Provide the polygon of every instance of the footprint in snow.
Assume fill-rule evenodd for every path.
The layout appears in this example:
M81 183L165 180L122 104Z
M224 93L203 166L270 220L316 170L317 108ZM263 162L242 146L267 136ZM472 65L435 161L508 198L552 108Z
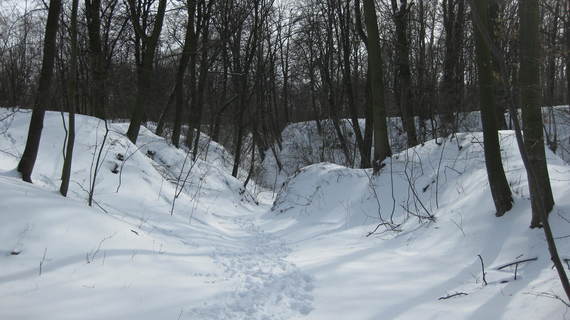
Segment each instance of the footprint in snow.
M238 252L217 250L212 256L215 262L223 267L226 277L235 281L236 285L230 291L198 308L191 310L191 319L241 319L264 320L284 320L296 316L309 314L313 309L312 305L313 299L311 292L314 286L312 277L303 273L293 264L285 260L290 251L284 242L263 232L248 218L234 218L233 222L250 235L245 241L243 251Z

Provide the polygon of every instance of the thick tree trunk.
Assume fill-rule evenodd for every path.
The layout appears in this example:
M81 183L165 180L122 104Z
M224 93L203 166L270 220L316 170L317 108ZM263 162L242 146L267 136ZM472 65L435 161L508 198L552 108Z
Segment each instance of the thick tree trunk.
M136 104L134 108L129 127L126 135L132 143L136 143L140 129L149 99L151 88L151 80L153 72L153 68L154 58L163 23L166 6L166 0L160 0L151 35L149 36L145 33L144 29L140 24L139 18L136 8L135 0L127 0L130 12L130 18L135 32L141 40L142 44L142 59L141 64L137 68L137 89Z
M460 57L462 48L463 30L464 0L443 0L442 4L443 14L443 21L445 36L445 51L443 77L440 98L440 130L442 137L456 132L456 123L455 112L459 111L461 102L463 79L461 70L464 67L460 65Z
M372 93L371 92L370 65L368 63L366 71L365 105L365 130L363 140L363 147L364 151L361 157L361 168L370 168L371 166L372 151L373 121L373 108L371 98ZM360 0L355 0L355 17L357 33L366 47L368 46L368 38L362 25L360 4Z
M105 74L104 57L102 48L101 31L101 20L100 16L101 6L101 0L85 0L86 10L87 26L88 34L89 56L89 63L92 75L92 79L90 87L90 98L89 96L91 111L90 113L104 120L106 116L105 103Z
M506 106L508 103L508 90L510 90L504 83L495 79L495 111L497 122L498 130L506 130L508 129L505 117ZM500 52L496 53L503 55L504 53L500 46L500 42L502 37L503 29L501 26L501 21L500 12L502 8L497 0L491 0L489 6L490 30L493 30L492 38L493 44ZM493 56L491 56L494 76L496 79L500 73L500 68L498 64L498 60Z
M62 4L61 0L50 0L48 15L45 32L42 66L39 81L39 85L35 100L34 107L31 118L25 150L18 165L18 170L22 175L22 180L32 183L31 176L34 167L38 152L40 143L43 126L43 122L47 105L51 99L50 89L53 75L53 70L56 51L56 40L59 17L61 10Z
M398 102L403 126L407 134L407 143L409 148L417 145L417 138L414 115L412 104L410 100L411 94L411 84L410 61L409 57L410 46L407 35L408 17L410 8L406 0L400 1L399 6L396 2L396 0L392 0L393 19L396 27L396 47L397 65L396 63L398 82L399 86L395 87L396 101Z
M540 52L539 25L539 9L537 0L521 0L519 5L520 27L520 41L520 68L519 81L520 87L524 137L524 143L528 153L529 161L535 176L529 176L529 186L533 213L531 221L531 228L541 226L541 208L545 209L545 217L553 209L554 202L548 174L544 146L541 108L541 86L539 77L540 67ZM544 203L538 203L542 199Z
M483 128L484 148L485 160L490 187L496 210L496 216L501 216L512 208L512 204L513 200L507 179L503 168L500 150L500 145L498 137L496 113L495 88L497 84L494 71L491 52L491 48L494 44L485 42L485 35L493 41L496 33L492 25L489 13L489 0L475 0L472 3L472 14L473 24L475 28L476 52L476 58L479 71L480 103L481 119ZM492 3L496 0L490 0Z
M189 0L187 3L187 10L188 18L183 49L179 63L176 76L174 93L175 107L175 116L172 137L171 137L173 145L177 148L179 148L182 120L182 116L185 102L184 93L184 77L191 55L195 53L191 52L196 50L196 39L194 22L195 18L196 4L195 0Z
M389 145L384 98L384 92L383 65L380 46L380 41L374 0L364 0L364 13L366 29L368 33L368 58L371 86L371 102L373 110L374 134L374 144L373 167L374 173L378 173L384 160L391 155L390 145Z
M203 109L204 107L205 93L207 86L208 79L209 59L208 50L209 52L209 26L211 5L215 2L210 1L207 6L204 2L201 7L203 11L202 15L201 34L202 34L200 63L196 102L194 128L196 132L193 148L193 159L195 160L197 157L199 149L199 143L202 120Z

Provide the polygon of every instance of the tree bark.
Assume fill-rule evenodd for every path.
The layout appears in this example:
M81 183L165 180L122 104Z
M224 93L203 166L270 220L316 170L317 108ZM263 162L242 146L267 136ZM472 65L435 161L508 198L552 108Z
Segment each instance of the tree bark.
M105 103L105 60L102 47L101 32L101 19L100 15L101 7L101 0L85 0L88 36L89 56L89 61L92 77L92 83L90 87L90 100L91 114L104 120L106 116Z
M456 132L456 123L455 112L460 109L463 81L460 63L460 58L462 46L463 32L464 0L443 0L442 4L443 14L443 24L445 35L445 51L443 77L440 98L440 130L442 137Z
M50 0L44 40L42 67L39 80L39 85L35 100L34 106L29 127L27 140L25 149L18 165L18 170L22 175L24 181L32 183L31 177L37 156L39 148L43 126L45 111L50 100L51 94L50 90L53 74L53 70L56 51L56 41L57 31L62 4L61 0Z
M207 5L202 1L201 9L203 10L201 20L201 50L199 74L197 88L198 90L196 99L196 103L194 111L195 115L194 128L196 132L193 148L193 159L195 160L197 157L199 149L199 142L205 96L205 92L207 88L209 63L209 53L208 55L209 47L209 35L211 7L214 2L210 1Z
M481 120L483 128L484 148L485 161L489 183L496 210L496 216L501 216L512 208L513 201L509 185L503 168L497 129L495 89L498 83L495 79L491 50L490 46L485 41L484 35L488 34L490 39L494 42L495 31L492 27L492 23L489 15L489 1L493 2L496 0L473 0L472 5L472 18L475 31L476 53L476 58L479 71L479 87Z
M180 137L181 133L182 117L185 102L184 93L184 76L192 54L196 49L195 19L196 5L196 0L187 0L187 11L188 17L184 43L176 75L174 92L175 108L175 114L173 130L171 139L173 144L176 148L179 148Z
M403 126L407 134L407 144L409 148L417 145L417 138L413 108L412 104L410 100L411 93L410 89L411 85L410 61L409 57L410 45L407 35L408 18L411 4L409 6L407 0L401 0L399 7L396 0L392 0L393 19L396 27L396 49L397 63L396 63L398 82L399 85L395 87L396 101L398 102Z
M391 155L390 145L388 139L388 132L386 122L386 116L384 98L384 92L383 65L380 46L380 42L375 5L373 0L364 0L364 13L366 29L368 34L368 60L371 83L371 102L373 110L374 134L374 144L373 167L374 173L378 173L384 160Z
M62 172L62 181L60 187L60 192L63 196L67 196L71 174L71 168L75 137L75 109L79 102L79 98L77 92L77 65L78 51L77 30L78 0L72 0L72 9L70 25L71 51L69 85L69 90L70 102L68 112L69 125L67 142L64 162Z
M361 158L366 158L366 152L364 144L364 139L360 127L358 117L358 111L355 96L355 90L352 79L351 52L351 41L350 36L351 24L350 26L351 11L349 5L351 1L346 1L343 11L339 2L337 5L337 11L339 16L340 32L340 38L342 50L342 67L343 75L342 77L349 111L356 142Z
M140 18L136 7L135 0L127 0L130 12L130 18L135 32L140 39L141 47L142 61L137 67L137 88L136 103L132 114L131 121L127 132L127 136L132 143L136 143L140 129L141 124L146 111L146 107L149 99L151 88L151 79L153 72L153 68L154 58L163 23L166 6L166 0L159 0L158 10L156 15L152 32L149 36L141 25ZM145 25L148 21L143 23Z
M567 103L570 103L570 17L566 16L565 19L565 27L566 49L566 78L567 84L566 82L567 88ZM566 12L570 12L570 1L568 0L566 2Z
M363 140L363 146L364 152L361 156L361 168L370 168L371 166L373 126L373 108L371 98L371 90L370 69L368 63L366 70L365 105L365 130ZM368 46L368 38L363 28L362 23L360 4L360 0L355 0L355 17L357 33L366 47Z
M520 67L519 80L521 95L521 101L524 137L524 142L529 158L529 163L535 174L528 177L532 209L531 228L541 226L540 211L543 207L545 216L553 209L554 202L546 164L543 135L543 126L541 110L541 85L539 77L540 67L540 61L539 16L539 9L537 0L520 0L519 7L520 29L520 44ZM542 199L543 203L539 203Z

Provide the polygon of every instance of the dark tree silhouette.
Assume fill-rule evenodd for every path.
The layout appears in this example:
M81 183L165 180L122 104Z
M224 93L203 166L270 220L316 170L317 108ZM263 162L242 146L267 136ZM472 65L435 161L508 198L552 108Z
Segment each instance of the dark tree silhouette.
M41 138L45 113L48 104L50 100L50 90L53 74L53 70L56 52L56 39L60 13L62 6L61 0L50 0L44 39L42 68L40 74L38 90L36 96L27 138L26 147L18 165L18 170L22 175L22 179L27 182L32 182L31 177L37 156Z
M492 196L494 201L497 216L501 216L512 208L513 201L509 185L503 168L500 150L500 145L498 137L498 129L495 109L497 108L495 98L495 88L498 82L496 78L498 74L494 73L491 49L485 40L484 35L488 34L491 40L495 43L493 38L497 30L497 26L492 24L489 13L490 2L494 2L496 0L473 0L471 8L472 10L472 18L475 29L476 50L477 56L477 63L479 71L480 103L481 120L483 129L485 162Z

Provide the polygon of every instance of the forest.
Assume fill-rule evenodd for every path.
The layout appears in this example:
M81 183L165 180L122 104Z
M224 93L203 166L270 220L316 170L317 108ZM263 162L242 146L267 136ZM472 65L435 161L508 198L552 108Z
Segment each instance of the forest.
M0 266L0 318L13 319L310 319L565 319L570 305L570 165L570 0L0 0Z

